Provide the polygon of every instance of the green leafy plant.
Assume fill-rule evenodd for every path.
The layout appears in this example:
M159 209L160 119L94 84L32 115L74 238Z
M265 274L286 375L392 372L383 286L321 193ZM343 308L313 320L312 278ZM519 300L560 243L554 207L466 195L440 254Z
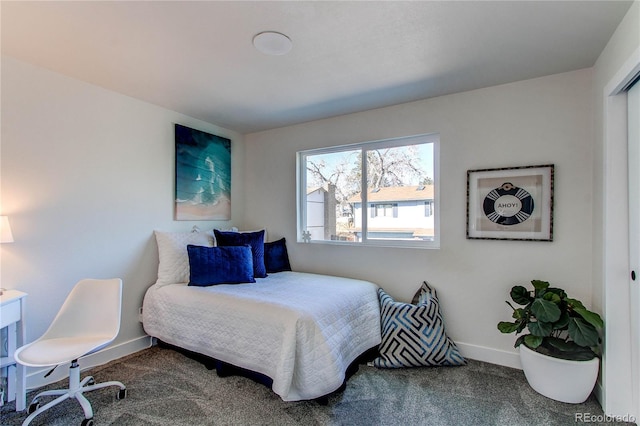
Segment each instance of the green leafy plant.
M527 329L529 334L522 334L516 339L515 347L524 344L531 349L543 354L558 358L574 360L589 360L599 355L600 338L598 332L603 326L603 319L597 314L587 309L580 301L568 297L564 290L552 287L547 281L534 280L530 283L535 287L531 292L522 286L514 286L510 292L511 300L521 307L514 307L509 301L505 302L513 309L513 322L500 321L497 327L502 333L522 333Z

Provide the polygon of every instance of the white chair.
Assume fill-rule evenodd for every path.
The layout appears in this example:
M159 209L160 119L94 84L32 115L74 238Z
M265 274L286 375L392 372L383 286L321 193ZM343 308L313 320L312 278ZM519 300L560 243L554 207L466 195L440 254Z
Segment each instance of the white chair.
M83 409L85 418L82 422L81 426L93 426L93 411L90 403L82 393L110 386L116 386L120 388L116 396L119 400L126 397L126 388L121 382L113 381L96 384L91 375L80 381L80 368L77 359L102 349L113 341L119 332L121 313L122 291L122 281L118 278L103 280L87 279L79 281L74 287L48 329L39 339L16 350L15 357L17 362L29 367L46 367L69 363L69 389L44 391L35 396L28 408L28 417L23 421L23 426L27 425L40 413L70 398L75 398ZM45 396L59 396L41 407L39 399Z

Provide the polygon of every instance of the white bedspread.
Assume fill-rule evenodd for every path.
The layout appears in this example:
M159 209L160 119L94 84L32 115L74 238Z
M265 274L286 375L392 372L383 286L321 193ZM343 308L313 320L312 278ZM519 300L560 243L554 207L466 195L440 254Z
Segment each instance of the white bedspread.
M168 343L244 368L261 373L273 379L273 391L286 401L313 399L327 394L339 388L344 380L347 367L364 351L379 344L381 340L379 304L375 285L366 281L297 272L280 272L251 284L219 285L208 287L190 287L183 284L160 286L154 285L146 292L143 308L144 329L150 335Z

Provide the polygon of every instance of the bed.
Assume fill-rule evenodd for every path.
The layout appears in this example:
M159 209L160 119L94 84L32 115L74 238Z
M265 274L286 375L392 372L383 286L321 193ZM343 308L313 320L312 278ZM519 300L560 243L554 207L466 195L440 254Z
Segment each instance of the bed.
M203 287L189 286L184 283L156 283L147 290L143 306L143 323L146 333L164 342L271 378L273 391L285 401L294 401L321 398L339 389L344 384L347 368L361 355L381 342L380 311L376 285L366 281L316 274L284 271L270 274L265 278L256 278L254 283L238 284L222 284Z

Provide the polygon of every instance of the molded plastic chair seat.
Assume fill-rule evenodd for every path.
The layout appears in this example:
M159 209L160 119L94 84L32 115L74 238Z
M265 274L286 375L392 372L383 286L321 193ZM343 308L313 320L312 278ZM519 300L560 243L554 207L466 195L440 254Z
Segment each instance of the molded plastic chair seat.
M22 347L19 356L21 364L31 367L43 367L62 364L78 359L78 354L87 354L95 352L104 346L104 342L112 340L111 336L105 335L99 336L82 336L39 340L37 345L29 345Z
M120 325L122 294L122 280L117 279L99 280L88 279L78 282L69 295L47 331L38 339L16 350L14 357L20 364L30 367L54 367L61 364L71 363L69 370L69 389L42 392L34 397L28 409L29 415L23 422L23 426L28 425L37 415L69 398L77 399L83 410L85 418L82 422L83 426L93 425L93 409L83 393L109 386L118 386L120 390L117 395L118 399L126 397L126 388L121 382L113 381L96 384L91 376L80 381L80 370L78 359L102 349L115 339L119 331ZM42 407L39 399L44 396L59 396Z

